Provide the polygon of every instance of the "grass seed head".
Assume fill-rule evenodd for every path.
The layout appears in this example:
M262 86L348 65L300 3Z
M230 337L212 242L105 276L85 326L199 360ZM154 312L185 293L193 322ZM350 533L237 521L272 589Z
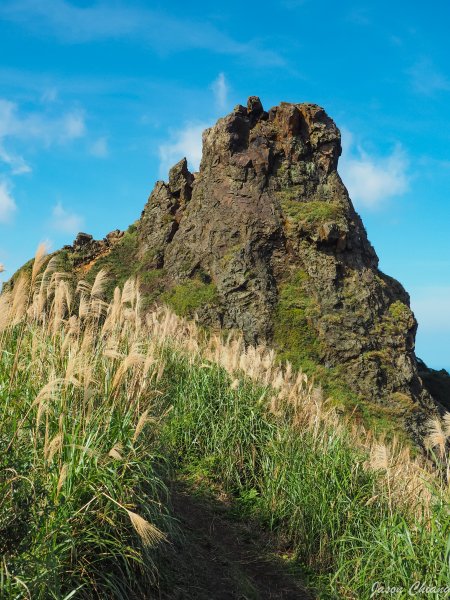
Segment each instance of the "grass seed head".
M44 243L39 244L35 254L33 266L32 268L31 283L33 285L35 281L37 276L40 272L46 259L48 250L48 244L44 242Z
M139 515L127 509L127 512L133 527L141 539L144 546L154 546L162 541L167 539L164 533L155 526Z

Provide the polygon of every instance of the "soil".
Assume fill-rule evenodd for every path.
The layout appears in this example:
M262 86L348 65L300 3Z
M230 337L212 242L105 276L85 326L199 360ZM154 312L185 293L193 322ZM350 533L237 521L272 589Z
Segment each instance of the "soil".
M233 518L233 511L227 503L195 494L184 484L177 483L172 491L173 510L183 533L183 542L174 546L168 559L170 564L168 570L172 574L170 581L163 582L160 600L312 600L313 596L298 579L289 573L286 564L281 558L282 549L279 541L252 522L244 523Z

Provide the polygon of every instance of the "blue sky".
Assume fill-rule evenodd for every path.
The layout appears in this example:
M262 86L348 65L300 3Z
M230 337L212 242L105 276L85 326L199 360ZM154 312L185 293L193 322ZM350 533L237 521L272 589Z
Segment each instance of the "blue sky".
M259 95L267 108L282 101L314 102L324 106L343 132L344 153L339 168L380 258L380 268L405 284L420 324L417 345L418 355L435 368L450 367L450 252L448 236L450 217L450 52L448 38L450 3L439 0L430 4L414 0L369 2L296 0L250 4L231 0L226 3L60 0L0 0L0 261L5 267L3 280L32 255L39 241L48 240L53 250L71 241L80 229L101 238L112 229L123 228L138 218L156 179L165 177L169 166L186 154L193 169L199 161L201 131L250 95Z

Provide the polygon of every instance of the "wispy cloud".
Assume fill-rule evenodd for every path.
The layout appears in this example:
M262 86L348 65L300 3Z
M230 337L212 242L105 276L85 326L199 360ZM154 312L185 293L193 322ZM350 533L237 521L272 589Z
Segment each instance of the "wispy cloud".
M42 145L46 147L56 144L63 144L84 136L86 132L85 122L83 113L78 109L55 115L37 111L22 113L16 103L0 98L0 161L7 169L2 175L8 177L31 172L31 167L26 160L16 148L22 141L28 145L31 140L36 140Z
M369 16L369 12L367 7L359 7L354 9L348 13L346 19L347 21L359 26L366 26L370 25L372 21Z
M1 168L0 193L0 222L9 222L17 207L16 203L11 195L11 180L15 176L31 172L31 167L21 153L20 149L24 144L28 150L31 140L37 141L41 146L48 147L54 144L64 144L84 136L86 132L85 122L83 112L77 109L54 115L47 112L34 111L22 112L17 104L6 99L0 99L0 164Z
M429 58L423 58L417 62L408 70L413 90L418 93L424 95L432 95L437 92L442 91L450 91L450 79L444 74L440 72Z
M75 111L67 114L62 117L60 124L56 123L61 127L61 133L55 138L60 142L70 141L84 136L86 132L86 127L83 113L80 111Z
M130 34L140 28L140 17L142 17L142 11L138 9L129 9L100 2L92 6L84 7L76 6L63 0L11 0L2 3L0 10L0 15L3 19L18 23L36 33L54 36L67 43L88 42L97 39L107 39Z
M56 101L58 97L58 92L56 88L55 87L45 88L41 96L41 102L42 102L46 104L48 103L52 103Z
M71 110L62 114L56 115L37 111L24 113L20 112L18 105L15 103L5 99L0 99L0 140L11 138L30 140L34 138L39 140L46 145L50 145L54 143L64 143L82 137L86 132L86 126L83 112L78 109Z
M106 137L100 137L91 144L89 148L89 153L93 156L97 158L107 158L109 155L109 150L108 141Z
M216 111L210 111L211 115L211 121L201 120L193 120L187 123L181 128L169 132L169 140L159 146L160 167L159 171L162 178L166 178L169 169L177 162L186 156L190 169L194 171L198 170L202 156L202 135L204 130L209 127L215 119L212 115ZM222 71L210 86L214 100L215 105L217 110L222 111L226 109L228 102L228 97L229 85L223 72Z
M0 163L3 163L9 167L12 175L18 175L31 172L31 167L28 165L23 157L10 152L5 149L0 140Z
M0 18L18 23L37 35L51 36L63 43L84 43L108 39L127 38L131 40L144 40L159 52L168 53L190 49L202 49L221 54L234 55L257 66L281 67L286 63L279 53L264 47L256 40L239 41L208 22L177 18L155 10L118 2L113 3L102 0L88 6L80 7L63 0L5 0L0 7Z
M171 133L170 140L166 143L159 146L160 166L160 176L166 179L169 168L184 157L186 157L188 161L190 169L195 171L199 169L202 153L202 132L210 125L205 123L188 123L182 128Z
M375 156L370 154L361 146L354 143L353 135L347 130L343 128L342 132L343 144L343 153L340 164L339 171L352 199L355 204L369 208L377 208L383 205L385 201L392 197L401 195L407 191L409 185L408 166L408 159L401 146L397 145L388 156Z
M223 72L221 72L211 86L214 96L216 104L219 110L223 110L226 108L228 101L228 93L229 87Z
M64 233L73 235L79 232L83 225L84 219L79 215L64 208L61 202L58 202L53 208L52 212L51 227L60 233Z
M6 181L0 181L0 223L8 223L11 219L16 211L17 207L14 199L11 194L10 184Z

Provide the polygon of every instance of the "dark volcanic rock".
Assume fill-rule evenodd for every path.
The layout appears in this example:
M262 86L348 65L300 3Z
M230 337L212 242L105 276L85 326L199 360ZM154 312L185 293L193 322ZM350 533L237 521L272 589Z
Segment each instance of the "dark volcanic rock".
M96 260L101 256L110 251L114 246L123 236L125 232L118 230L114 230L108 234L103 240L95 240L92 235L86 233L80 232L74 241L72 246L65 246L63 249L70 252L73 259L73 265L76 267L90 263Z
M138 222L125 233L116 230L99 242L80 232L72 246L64 248L76 277L92 278L103 267L121 284L130 276L139 276L146 302L165 301L183 316L197 315L201 323L241 331L249 344L264 342L275 347L279 356L318 378L330 395L352 408L371 401L373 414L405 422L414 430L432 413L449 406L448 375L429 371L421 365L419 374L414 348L417 323L409 307L409 296L398 282L378 270L378 259L337 170L341 149L340 130L318 105L282 103L266 112L258 97L249 97L246 107L240 105L203 134L203 154L199 172L191 174L184 158L170 170L168 182L157 181Z
M194 178L183 159L169 173L169 183L157 182L138 224L139 251L152 259L153 268L163 269L170 281L178 283L194 278L213 283L218 291L213 313L216 321L225 327L241 330L249 343L271 342L287 357L301 365L295 357L307 357L317 363L337 370L359 397L396 407L400 414L424 413L435 406L418 376L414 345L417 324L409 306L409 296L399 283L379 271L378 259L337 171L341 150L340 131L322 108L316 105L283 103L266 113L257 97L250 97L246 108L240 105L203 134L203 155L199 172Z
M93 242L93 237L92 235L81 232L80 231L77 236L73 243L73 246L74 250L78 250L85 247L89 245Z
M447 411L450 411L450 374L445 369L435 370L427 367L423 361L417 358L419 376L422 380L425 387L437 402L444 406Z
M169 171L169 183L158 181L142 213L138 230L140 259L147 255L149 261L148 264L150 268L161 268L164 262L165 251L177 232L182 216L191 197L194 177L188 170L185 157Z

